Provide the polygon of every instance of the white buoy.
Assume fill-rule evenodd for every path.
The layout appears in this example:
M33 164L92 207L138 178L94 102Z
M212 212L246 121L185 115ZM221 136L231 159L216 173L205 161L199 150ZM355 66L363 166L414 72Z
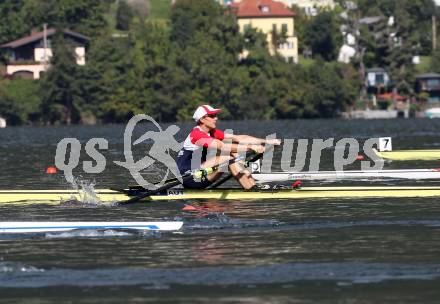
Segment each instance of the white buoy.
M0 117L0 128L5 128L7 126L6 121L4 118Z

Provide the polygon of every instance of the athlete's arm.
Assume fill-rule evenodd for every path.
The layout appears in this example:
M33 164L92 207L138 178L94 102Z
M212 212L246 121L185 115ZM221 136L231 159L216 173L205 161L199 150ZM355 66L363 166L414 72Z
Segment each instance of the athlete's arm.
M219 151L226 151L230 153L236 153L245 152L250 150L255 152L258 153L264 153L265 149L265 147L260 144L242 144L226 142L217 139L213 139L208 145L207 147L210 149L216 149Z
M225 134L221 131L217 130L213 133L214 138L203 132L197 129L194 129L191 134L191 142L196 145L211 149L216 149L216 150L225 152L228 154L233 153L237 153L249 151L254 151L258 153L264 153L265 147L260 143L269 143L269 141L245 135L235 135ZM244 141L240 141L241 138Z
M259 145L263 144L280 145L281 141L278 139L267 139L269 140L253 137L254 136L244 135L224 134L224 138L228 140L232 140L233 143L246 144L252 144Z

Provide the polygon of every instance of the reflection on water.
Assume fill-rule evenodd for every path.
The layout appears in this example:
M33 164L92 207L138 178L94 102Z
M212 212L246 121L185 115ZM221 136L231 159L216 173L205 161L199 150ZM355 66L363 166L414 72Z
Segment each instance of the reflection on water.
M9 263L0 264L0 281L5 281L3 287L21 288L26 287L30 288L56 286L60 285L67 286L92 287L97 286L112 286L116 277L124 283L119 285L142 285L146 288L153 289L158 286L170 288L172 284L206 286L221 286L234 285L245 286L257 284L292 283L304 281L332 281L341 284L355 284L378 283L390 280L431 280L440 278L440 264L415 265L372 263L346 262L338 263L309 263L277 264L257 267L251 266L222 267L174 268L157 268L153 269L133 268L123 268L83 270L67 269L44 269Z
M24 206L0 205L0 221L19 221L104 221L183 220L185 224L181 232L147 234L107 231L70 232L66 234L50 234L27 237L0 237L0 291L2 298L17 301L17 293L28 302L75 299L93 303L130 301L155 302L209 302L214 297L220 302L322 302L324 294L327 302L348 301L374 303L384 301L411 302L435 302L439 295L436 287L439 283L440 255L440 206L438 198L392 199L352 199L237 201L198 201L141 203L123 207L111 206L51 206L42 204ZM92 137L107 138L110 150L104 152L107 159L107 169L101 174L82 174L82 160L90 160L84 152L76 175L95 182L98 187L121 187L133 183L126 170L115 165L112 161L123 160L123 125L89 127L81 126L50 128L8 128L0 130L2 172L0 176L0 187L4 189L21 188L37 189L68 188L61 175L45 175L45 167L53 165L57 142L63 137L77 137L83 145ZM354 137L362 141L370 137L392 136L394 149L426 149L440 147L439 129L440 120L400 120L380 121L300 120L269 122L222 122L220 128L234 128L236 133L250 133L261 137L276 132L280 138L333 138ZM388 169L440 167L437 162L387 162ZM333 149L323 151L321 170L333 170ZM160 180L161 164L145 171L145 175ZM179 140L183 140L191 124L180 125ZM280 151L276 150L273 170L280 169ZM148 151L148 145L135 150L135 156L140 158ZM428 181L404 181L405 185L426 185ZM346 169L360 169L358 162ZM387 184L403 183L398 181L381 181Z

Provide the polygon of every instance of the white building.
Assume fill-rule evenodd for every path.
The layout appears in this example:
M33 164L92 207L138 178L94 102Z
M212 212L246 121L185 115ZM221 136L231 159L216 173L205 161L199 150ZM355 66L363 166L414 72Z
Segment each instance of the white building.
M339 52L338 58L338 62L346 63L348 64L355 55L356 54L356 50L351 46L346 44L344 44L341 48Z
M49 67L49 62L52 55L52 38L56 31L55 29L47 29L46 31L38 32L34 32L30 35L4 44L0 47L9 51L10 56L6 68L6 74L16 77L35 79L39 79L42 73L46 72ZM78 33L68 30L64 30L64 37L74 46L74 50L76 57L76 63L79 65L85 65L86 44L88 43L89 38Z

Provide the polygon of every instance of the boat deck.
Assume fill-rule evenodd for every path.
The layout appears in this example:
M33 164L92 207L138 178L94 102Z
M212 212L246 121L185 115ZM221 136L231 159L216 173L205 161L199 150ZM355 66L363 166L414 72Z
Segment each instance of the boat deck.
M393 197L397 198L408 197L440 197L440 186L351 186L339 187L333 186L331 187L306 187L298 189L265 190L253 191L247 191L240 189L193 190L179 189L171 189L163 193L148 197L144 200L182 200L203 199L226 200L252 200L275 199L296 199L319 198L357 198L380 197ZM60 201L73 200L84 201L84 193L73 190L0 190L0 203L16 203L29 204L41 202L58 204ZM95 194L99 201L106 202L122 201L134 197L117 191L109 189L98 189Z

